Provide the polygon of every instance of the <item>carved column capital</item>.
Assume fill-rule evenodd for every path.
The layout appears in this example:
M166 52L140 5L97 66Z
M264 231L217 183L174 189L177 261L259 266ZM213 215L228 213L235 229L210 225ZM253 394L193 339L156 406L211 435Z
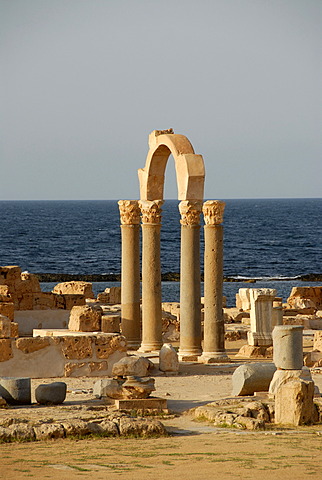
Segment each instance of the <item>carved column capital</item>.
M223 218L225 206L225 202L217 200L208 200L210 201L206 201L203 205L203 209L204 219L206 225L218 225L222 223L223 222Z
M200 224L200 216L202 209L202 202L197 200L196 201L190 200L185 201L181 201L179 204L179 210L181 215L181 219L180 221L181 225L186 225L191 226Z
M151 201L145 200L139 201L139 206L141 211L142 219L142 223L145 224L161 224L161 216L162 210L163 200L157 200Z
M135 225L140 224L140 213L139 202L136 200L120 200L118 202L120 214L121 222L122 225Z

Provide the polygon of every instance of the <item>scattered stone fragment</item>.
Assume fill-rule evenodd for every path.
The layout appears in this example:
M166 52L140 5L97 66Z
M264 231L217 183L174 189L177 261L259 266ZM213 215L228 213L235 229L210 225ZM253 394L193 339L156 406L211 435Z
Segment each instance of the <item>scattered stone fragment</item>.
M60 404L64 402L66 395L67 386L65 382L54 382L49 384L40 384L35 390L35 395L36 401L40 404Z
M153 364L149 359L142 357L132 356L128 356L123 358L117 362L113 365L112 374L114 376L137 376L141 377L148 376L150 371L154 368Z
M178 355L176 351L171 344L164 344L160 350L159 357L159 368L161 371L168 372L178 372L179 370L179 364Z

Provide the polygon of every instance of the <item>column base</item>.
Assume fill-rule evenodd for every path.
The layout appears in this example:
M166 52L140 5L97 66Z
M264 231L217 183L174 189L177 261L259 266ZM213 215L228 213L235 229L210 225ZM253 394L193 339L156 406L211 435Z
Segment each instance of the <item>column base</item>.
M185 362L194 361L198 361L199 356L202 354L202 350L200 349L196 349L194 350L179 350L178 355L179 361Z
M160 350L162 347L163 343L156 342L154 343L142 343L139 349L138 348L138 352L146 353L156 351L160 351Z
M198 362L201 363L205 364L216 363L228 363L231 361L225 352L203 352L203 354L198 358Z
M127 341L127 346L128 350L138 350L140 348L141 342L140 340L129 340L131 341Z

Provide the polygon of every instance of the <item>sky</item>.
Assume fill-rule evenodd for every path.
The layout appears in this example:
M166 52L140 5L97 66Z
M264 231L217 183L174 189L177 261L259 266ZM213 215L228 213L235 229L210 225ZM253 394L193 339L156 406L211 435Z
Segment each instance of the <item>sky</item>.
M173 128L175 133L186 135L197 153L203 156L206 170L205 199L322 197L322 53L321 44L322 0L0 0L0 167L1 177L0 200L50 200L139 199L138 169L144 167L148 150L148 135L152 130ZM170 156L166 172L165 198L177 198L174 163Z

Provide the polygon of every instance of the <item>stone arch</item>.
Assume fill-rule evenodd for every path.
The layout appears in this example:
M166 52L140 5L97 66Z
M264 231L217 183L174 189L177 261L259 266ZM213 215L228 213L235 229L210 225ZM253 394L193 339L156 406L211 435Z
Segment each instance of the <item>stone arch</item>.
M202 200L204 195L204 189L205 169L202 155L195 154L193 147L188 139L184 135L174 134L172 129L163 131L155 130L149 135L149 150L144 168L138 170L140 186L140 199L149 201L158 200L163 200L164 196L165 169L169 157L172 153L175 163L176 176L178 192L178 200Z

